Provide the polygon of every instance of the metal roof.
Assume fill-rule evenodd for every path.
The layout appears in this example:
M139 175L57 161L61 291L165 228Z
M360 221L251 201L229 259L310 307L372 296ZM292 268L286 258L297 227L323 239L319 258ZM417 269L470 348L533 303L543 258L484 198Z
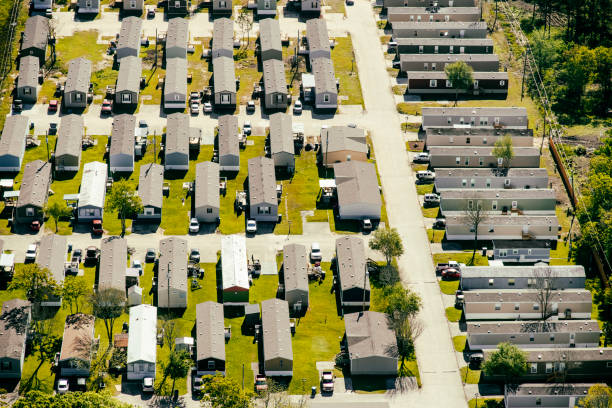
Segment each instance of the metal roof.
M186 54L189 37L189 21L183 18L171 18L168 23L168 27L165 44L165 49L175 48L184 49Z
M168 290L168 283L170 288L187 293L187 271L188 255L187 240L176 237L171 237L159 241L159 250L160 254L158 262L158 293ZM168 278L168 268L170 268L170 275Z
M304 245L296 244L288 244L283 247L283 269L284 289L286 293L294 290L298 290L308 292L309 288L308 283L308 275L309 259L306 247Z
M45 268L50 271L56 283L61 284L64 279L64 267L66 260L67 237L54 234L46 234L41 238L38 250L36 261L40 268Z
M451 63L459 61L469 62L474 61L484 61L499 62L499 56L496 54L400 54L400 61L430 62L439 63Z
M324 92L337 93L335 73L332 61L327 58L316 58L312 64L312 70L315 80L315 93L319 94Z
M0 157L7 155L10 155L16 157L21 157L23 154L23 147L25 143L25 139L28 132L29 124L29 120L28 116L16 115L6 117L0 140Z
M485 127L486 128L477 127L468 127L460 127L456 128L444 127L428 127L425 129L426 137L437 136L494 136L511 136L513 139L518 138L533 137L534 134L533 129L521 128L518 129L514 128L507 129L509 128L500 129Z
M92 63L88 59L82 58L77 58L70 61L67 79L65 85L64 93L75 92L81 92L86 93L89 91L89 87L91 75Z
M539 321L514 321L492 322L467 322L467 334L505 334L528 333L542 333L587 332L600 332L599 326L597 320L590 320L580 321L576 320L552 321L545 322Z
M140 49L140 44L142 24L142 19L139 17L133 17L127 17L122 20L117 47L118 50L125 48L136 50L136 53L138 53Z
M221 246L222 278L222 286L223 290L234 288L241 288L249 291L249 282L247 266L246 243L246 238L241 235L230 235L222 237Z
M433 116L463 116L467 117L474 116L484 116L493 117L497 116L504 117L510 116L515 117L522 117L527 118L527 110L523 107L422 107L422 117Z
M38 82L38 78L40 70L40 61L38 57L34 56L25 56L20 58L18 75L17 82L17 87L32 87L36 88L39 84Z
M140 89L140 80L142 71L140 58L133 56L127 56L121 59L116 87L116 92L127 91L138 93Z
M82 116L74 114L70 114L61 117L56 146L55 153L56 158L66 155L78 158L81 157L83 133L84 133L84 121Z
M461 268L462 279L478 278L482 277L491 278L515 278L524 277L531 278L539 270L545 271L550 270L554 277L562 278L569 277L585 278L585 271L583 266L579 265L561 265L555 266L544 264L538 264L534 265L512 266L467 266Z
M272 155L279 153L287 152L292 155L295 153L292 129L292 116L285 113L278 112L270 115L270 150Z
M408 15L413 14L430 14L434 17L447 14L469 14L480 15L481 11L478 7L440 7L434 12L429 11L427 7L388 7L387 10L388 15L392 15L395 14L399 15L404 14Z
M0 358L9 358L19 360L24 353L28 328L30 320L31 306L28 301L20 299L12 299L6 301L2 304L2 308L0 316Z
M214 20L213 26L213 30L212 49L213 53L217 50L228 50L233 54L233 47L234 25L233 21L228 18L223 17Z
M230 115L224 115L219 117L218 122L218 140L219 158L229 155L239 156L240 150L239 151L238 128L238 120L236 116Z
M375 165L371 163L358 161L348 161L333 164L334 170L335 180L337 187L338 203L340 207L353 204L368 203L379 207L383 205L380 195L378 180L376 172Z
M110 154L111 157L115 155L123 154L133 156L134 152L135 136L136 118L134 115L126 114L114 115L112 127Z
M555 231L559 224L558 220L556 216L516 215L511 216L505 215L487 215L486 220L483 224L490 225L512 225L535 226L551 226L553 231ZM446 217L446 223L447 227L451 225L465 225L467 224L465 216L457 216L453 215L453 216Z
M274 164L272 159L261 156L248 159L248 188L249 202L252 206L263 203L277 204L276 182Z
M349 313L344 316L346 337L350 359L374 357L378 357L395 358L390 352L396 345L396 338L394 332L389 326L386 314L372 311L366 311L362 313Z
M196 305L196 326L197 350L196 361L212 358L224 361L226 357L225 348L224 325L224 312L222 304L211 301L200 303Z
M306 33L308 44L309 52L312 53L314 51L321 51L331 53L329 38L326 21L323 19L315 18L317 19L310 19L306 21Z
M229 92L236 93L236 81L234 63L234 59L225 56L221 56L213 59L213 82L214 92Z
M526 289L522 290L518 289L506 290L488 290L473 290L464 292L464 299L466 304L485 303L506 303L523 302L538 303L539 291ZM550 291L550 304L556 303L581 302L591 302L592 297L590 291L583 289L566 289L562 290Z
M143 206L147 207L147 206L161 209L163 204L163 192L162 192L164 176L164 168L162 165L154 163L150 163L140 167L138 194L142 202Z
M189 127L190 119L189 115L182 113L174 113L167 116L167 121L165 141L165 145L164 147L166 156L173 153L180 153L188 156L189 152L189 138L190 132Z
M554 200L556 199L556 192L552 189L464 189L458 188L456 189L446 189L440 192L441 200L450 199L486 199L494 200L497 199L512 199L516 200L521 199L531 199Z
M125 290L126 282L127 256L127 243L126 239L116 236L112 236L102 240L100 248L99 274L98 281L98 290L111 289L116 289L123 292Z
M129 325L127 359L128 364L141 361L156 364L157 332L157 308L153 306L145 304L140 305L132 306L129 310Z
M506 178L519 177L548 177L546 168L511 168L507 169L507 172L500 172L499 169L491 168L436 168L436 179L455 177L459 178L466 177L493 177L491 178L500 177Z
M603 348L528 348L523 350L527 355L527 363L548 362L557 363L564 360L575 364L579 362L594 361L612 361L612 348L607 347ZM489 359L492 353L497 351L497 349L482 350L485 356L485 360Z
M288 302L278 299L268 299L261 302L262 314L263 349L264 361L268 361L277 358L281 358L293 361L292 340L290 331L289 312Z
M48 43L49 29L49 19L39 15L30 17L26 20L21 48L22 50L30 48L37 48L45 51Z
M44 207L48 196L51 179L51 163L40 161L42 160L35 160L26 164L24 169L22 181L19 189L20 193L17 203L17 208L28 206L35 206L40 208Z
M167 95L175 93L184 96L186 99L187 91L187 60L182 58L171 58L166 61L166 75L164 85L164 95Z
M329 126L331 127L321 129L321 149L323 149L323 153L327 152L348 151L353 151L363 153L367 153L368 149L365 132L360 128L354 128L346 126Z
M487 30L487 25L485 21L471 22L450 21L418 22L409 22L400 21L392 23L392 30L396 29L413 30L417 31L438 29L443 30Z
M337 264L339 281L343 291L355 288L364 289L364 275L366 271L366 263L364 243L361 238L354 236L344 236L337 239L335 243ZM365 289L370 291L370 284L369 279L366 275L365 280Z
M84 164L78 205L79 208L87 206L91 206L100 208L104 208L107 173L108 174L107 164L95 161L97 162L88 162Z
M406 74L408 80L415 79L446 79L447 77L446 72L442 71L407 71ZM473 71L472 74L473 80L484 80L489 79L504 80L508 80L508 72L489 72Z
M488 46L493 47L494 45L493 40L489 38L450 38L446 37L442 38L424 38L421 37L417 38L396 38L395 40L398 44L398 46L408 46L412 45L423 46L455 46L459 47L464 46Z
M523 396L528 396L533 398L551 396L549 397L566 396L574 396L581 397L586 395L591 387L598 384L590 383L564 383L534 383L515 385L506 387L506 397Z
M62 338L62 344L60 354L60 360L77 359L88 362L90 361L93 348L94 327L95 317L91 315L80 313L67 315Z
M263 71L264 89L266 95L277 93L287 94L287 83L285 73L284 65L282 61L274 59L263 61Z
M211 162L201 162L196 164L195 177L195 207L198 208L204 206L208 206L216 208L220 208L219 183L219 164Z
M467 146L463 147L457 146L431 146L429 149L430 156L440 155L455 156L466 156L475 157L482 156L484 157L489 156L493 156L492 150L493 152L494 147L473 147ZM540 156L539 148L533 147L513 147L514 157L535 156Z
M261 52L262 54L268 51L277 51L282 53L282 49L280 27L279 21L273 18L266 18L259 21L259 37Z

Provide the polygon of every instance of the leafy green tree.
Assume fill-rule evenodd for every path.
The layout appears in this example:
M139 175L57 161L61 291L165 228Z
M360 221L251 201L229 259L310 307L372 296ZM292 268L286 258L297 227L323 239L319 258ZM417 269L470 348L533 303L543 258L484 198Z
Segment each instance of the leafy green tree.
M21 290L25 291L28 300L33 303L36 312L43 301L51 299L60 294L61 290L48 268L40 268L38 264L33 263L24 265L16 270L9 286L9 290Z
M397 257L402 255L404 251L402 241L398 231L394 228L387 228L381 229L377 229L373 234L372 238L369 242L370 248L374 250L379 251L385 256L387 265L390 265L393 257Z
M595 64L593 51L584 46L575 46L564 53L562 60L563 62L558 75L563 83L561 90L562 98L559 102L569 108L583 110L582 100L586 87L591 81L593 74L593 68Z
M56 353L60 351L62 342L62 338L54 334L48 321L40 320L32 324L32 333L30 339L31 349L31 353L37 357L38 365L29 378L21 383L20 388L20 393L30 391L38 372L44 363L51 363L54 361Z
M130 408L131 405L116 400L108 390L98 392L74 392L63 394L55 394L38 391L30 391L20 397L13 405L14 408Z
M587 395L578 402L578 407L583 408L608 408L612 407L612 389L608 386L604 384L597 384L590 387Z
M541 29L533 32L530 37L530 44L533 55L539 70L541 71L545 71L553 67L556 63L561 53L563 45L561 40L553 38L547 38L545 31Z
M599 114L606 115L608 110L612 105L612 48L604 47L599 46L593 50L595 62L594 75L594 81L599 85L600 93Z
M79 313L83 304L83 300L92 292L84 277L74 276L66 276L62 285L61 291L63 302L63 308L66 304L69 305L71 315L73 311L74 306L74 313Z
M381 308L385 313L399 320L404 320L410 317L414 317L419 311L422 306L422 300L419 295L405 288L399 284L392 287L383 288L382 298L384 299Z
M117 212L121 220L122 231L121 236L125 236L126 225L125 221L128 216L132 216L142 211L143 208L141 199L136 194L135 188L125 180L121 180L114 183L109 194L107 195L106 210L112 212Z
M503 376L507 384L514 379L519 378L527 372L527 353L523 351L514 344L506 343L500 343L497 350L491 354L488 360L483 363L482 370L488 376Z
M504 136L496 141L493 149L492 153L497 159L502 159L502 166L506 169L510 167L511 162L514 157L514 151L512 141L512 137L508 135L504 135Z
M175 384L176 380L182 378L186 377L191 367L192 363L191 358L189 354L186 350L172 350L169 355L167 363L163 363L163 368L164 376L169 377L172 381L172 386L171 395L174 394Z
M126 301L125 292L121 290L112 288L107 288L109 289L98 290L90 296L90 302L93 311L93 315L98 318L103 320L105 327L108 340L108 348L111 349L113 342L113 329L115 320L122 314L125 309Z
M72 210L64 203L56 201L55 202L47 204L44 209L44 213L49 217L49 219L54 221L55 228L55 232L58 233L58 223L61 218L68 217L72 214Z
M232 379L218 375L212 376L208 375L203 377L204 387L203 389L205 394L203 400L203 406L215 408L252 408L254 394L250 391L241 389L240 385Z
M457 105L458 100L458 96L459 90L467 91L472 86L473 82L473 69L463 61L457 61L457 62L449 64L445 66L445 71L447 78L450 82L452 86L455 90L455 105Z

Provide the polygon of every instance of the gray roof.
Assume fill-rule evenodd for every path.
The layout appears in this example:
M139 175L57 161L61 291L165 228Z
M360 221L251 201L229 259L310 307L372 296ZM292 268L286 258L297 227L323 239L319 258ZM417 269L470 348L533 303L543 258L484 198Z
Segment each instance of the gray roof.
M396 338L394 332L389 326L386 314L372 311L366 311L362 313L349 313L344 316L346 337L350 358L386 357L393 358L393 356L390 352L396 344Z
M171 58L166 61L166 75L164 85L164 95L168 95L170 93L177 93L186 97L187 93L187 59L179 58Z
M219 164L211 162L201 162L196 164L195 177L195 204L196 208L202 206L208 206L216 208L219 208L220 204L219 190Z
M182 48L186 51L188 43L189 37L189 21L183 18L171 18L168 23L168 28L166 37L165 48L167 49L176 47L178 48Z
M24 144L24 139L28 132L29 120L28 116L16 115L6 117L0 140L0 157L6 155L12 155L19 158L23 153L22 148Z
M285 292L296 290L308 292L308 273L309 259L306 247L304 245L296 244L288 244L283 247L283 268L284 288Z
M528 137L533 137L533 129L513 129L515 128L507 129L484 128L472 127L467 128L429 127L425 129L426 137L437 135L448 136L505 136L507 135L513 138Z
M190 130L189 125L190 119L189 115L182 113L174 113L167 116L167 123L165 141L165 155L173 153L182 153L188 156L189 152L189 140Z
M467 146L463 147L455 146L430 146L429 151L431 156L439 155L458 156L469 156L473 157L484 156L493 156L492 152L495 147L473 147ZM514 147L514 157L540 156L539 148L533 147Z
M354 128L346 126L330 126L330 127L321 129L321 149L325 152L352 151L364 153L368 153L368 148L366 140L366 136L364 130L360 128Z
M315 80L315 92L318 94L325 92L337 93L335 73L332 61L327 58L316 58L312 64L312 70Z
M550 332L548 333L577 332L600 332L598 322L595 320L580 321L576 320L552 321L545 322L539 321L516 321L494 322L467 322L467 334L506 334Z
M511 396L531 396L535 397L542 396L582 396L586 395L591 387L598 384L586 383L527 383L516 386L510 386L506 388L506 395Z
M142 19L139 17L127 17L122 20L117 47L117 49L126 48L134 49L138 52L140 48L141 31L142 25Z
M277 204L276 182L274 164L272 159L261 156L248 159L248 185L249 201L250 205L255 205L263 203Z
M339 276L339 280L343 291L355 288L364 289L364 278L366 263L364 243L361 238L354 236L344 236L337 239L335 243L337 265ZM366 290L370 290L370 285L369 278L365 278L365 286Z
M263 61L263 69L264 89L266 95L277 93L287 94L287 83L283 61L274 59Z
M510 249L529 248L534 249L551 248L551 242L547 240L510 240L500 240L494 239L492 241L494 249Z
M232 115L224 115L219 117L218 122L218 141L219 157L230 155L239 156L238 123L237 117Z
M270 150L273 155L277 153L287 152L293 155L295 153L292 129L292 117L288 114L279 112L270 115Z
M21 49L34 48L45 50L48 42L49 28L49 19L41 15L29 17L26 21L23 33L23 39Z
M135 134L136 118L134 115L126 114L121 114L114 117L113 121L111 138L110 157L119 154L134 155Z
M55 152L55 156L58 157L65 155L69 155L75 157L80 157L82 148L82 142L84 127L84 121L82 116L74 114L64 115L60 120L60 126L59 126L57 142Z
M499 169L493 168L436 168L436 178L456 177L458 178L463 177L467 178L472 177L493 177L491 178L500 177L504 178L521 177L547 177L547 169L543 168L511 168L507 169L507 172L500 172Z
M38 77L40 69L40 61L38 57L32 56L25 56L20 58L19 68L17 82L17 87L22 87L26 86L31 87L38 87Z
M396 29L417 30L415 31L436 29L445 30L487 30L487 25L485 21L472 22L446 21L432 22L409 22L399 21L392 23L392 30Z
M464 292L464 299L466 304L473 303L493 303L538 302L538 290L477 290ZM550 304L557 302L561 302L565 303L572 302L591 302L591 292L584 289L563 289L565 290L554 291L550 292Z
M75 91L87 93L89 89L92 65L91 61L84 58L77 58L70 61L67 79L65 84L65 88L64 92L67 93Z
M400 61L432 62L445 63L451 63L459 61L469 62L474 61L499 61L499 56L496 54L400 54Z
M224 361L226 357L225 348L224 325L224 313L222 304L211 301L200 303L196 305L196 330L197 352L196 361L212 358Z
M281 38L280 27L279 21L273 18L266 18L259 21L259 32L260 44L261 52L264 53L269 50L273 50L282 52Z
M57 283L62 283L64 279L64 266L66 261L67 237L54 234L47 234L42 237L39 246L36 261L40 268L45 268L49 270Z
M407 71L406 74L408 79L445 79L448 77L444 71ZM489 79L500 80L508 80L508 72L489 72L473 71L472 76L474 80L485 80Z
M424 38L420 37L418 38L399 38L395 39L399 46L408 46L412 45L425 46L487 46L493 47L494 44L492 39L486 38L481 39L479 38Z
M158 292L168 290L168 281L171 288L182 291L187 292L187 263L188 257L187 240L176 237L171 237L159 241L160 254L158 264ZM170 278L168 279L168 267L170 264Z
M479 15L481 11L478 7L442 7L438 8L436 12L431 12L425 7L387 7L388 16L393 14L398 15L404 14L408 15L413 14L430 14L435 17L440 15L449 14L474 14Z
M556 196L554 189L446 189L440 192L441 198L442 200L447 199L486 199L494 200L497 199L543 199L554 200Z
M162 209L163 203L163 195L162 191L164 176L164 169L162 165L154 163L150 163L140 167L138 194L144 207L148 206Z
M127 240L118 236L112 236L102 240L101 245L99 269L98 286L98 290L111 289L125 291L127 262Z
M20 360L25 348L28 327L30 320L30 302L20 299L12 299L6 301L2 304L2 308L0 318L0 351L0 358L8 358Z
M40 161L42 160L34 160L26 164L23 173L22 182L19 189L20 193L17 203L17 208L28 206L44 207L49 191L51 176L51 163Z
M546 216L516 215L512 216L502 215L487 215L485 224L490 225L518 225L541 226L552 226L554 232L559 224L558 220L556 216ZM453 215L453 216L446 217L446 226L455 225L466 225L466 220L465 216L457 216Z
M565 360L573 362L598 361L612 361L612 348L607 347L605 348L529 348L524 350L527 354L527 363L535 362L557 362ZM487 360L493 352L497 351L497 349L482 350Z
M358 161L348 161L333 164L337 189L338 201L339 206L363 203L367 203L375 205L379 207L382 205L375 165L371 163Z
M213 30L212 51L221 50L230 50L233 54L233 41L234 31L233 29L234 25L233 21L228 18L223 17L214 20L213 26Z
M116 92L126 90L138 93L140 89L140 79L142 70L141 65L141 58L133 56L128 56L121 59L121 60L116 87Z
M268 299L261 302L262 314L263 347L264 361L268 361L277 358L281 358L293 360L292 342L289 324L289 307L286 301L278 299Z
M437 116L464 116L468 117L473 116L486 116L490 117L501 116L527 117L527 110L523 107L422 107L422 115L426 117L430 115Z
M306 32L308 43L308 47L310 52L317 51L322 51L331 52L328 33L327 28L326 20L317 18L318 19L310 19L306 21Z
M215 93L224 91L236 93L236 81L234 63L234 59L227 57L221 56L213 59L213 85Z
M462 279L485 277L490 278L513 278L525 277L530 278L534 276L534 272L540 270L550 270L557 277L570 277L585 278L585 272L584 267L580 265L567 265L551 266L544 264L538 264L534 265L512 266L467 266L461 268Z

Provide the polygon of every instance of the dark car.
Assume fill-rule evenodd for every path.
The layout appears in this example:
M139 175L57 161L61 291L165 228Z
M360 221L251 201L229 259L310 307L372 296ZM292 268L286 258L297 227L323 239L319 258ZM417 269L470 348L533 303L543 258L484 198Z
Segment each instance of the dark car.
M189 261L193 262L194 263L199 263L200 261L200 254L199 250L194 248L195 249L191 249L189 257Z
M484 359L484 354L480 352L475 352L477 353L472 353L469 358L469 365L471 369L480 369L481 366Z
M149 248L146 250L145 261L147 263L151 263L155 262L156 258L156 253L155 249L151 248Z

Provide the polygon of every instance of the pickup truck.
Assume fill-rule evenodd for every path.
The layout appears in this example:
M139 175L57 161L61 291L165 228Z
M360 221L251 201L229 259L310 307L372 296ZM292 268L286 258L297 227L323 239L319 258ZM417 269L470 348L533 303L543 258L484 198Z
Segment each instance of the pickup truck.
M89 246L86 250L84 263L91 264L97 264L99 260L100 254L100 250L94 246Z
M257 393L264 392L268 389L267 379L266 379L265 375L259 374L258 373L255 377L254 382L254 386L255 390Z
M446 263L438 263L436 266L436 273L440 273L445 270L451 268L459 270L460 266L458 262L450 260Z
M334 389L334 376L332 372L330 371L323 371L321 377L321 393L333 393Z

